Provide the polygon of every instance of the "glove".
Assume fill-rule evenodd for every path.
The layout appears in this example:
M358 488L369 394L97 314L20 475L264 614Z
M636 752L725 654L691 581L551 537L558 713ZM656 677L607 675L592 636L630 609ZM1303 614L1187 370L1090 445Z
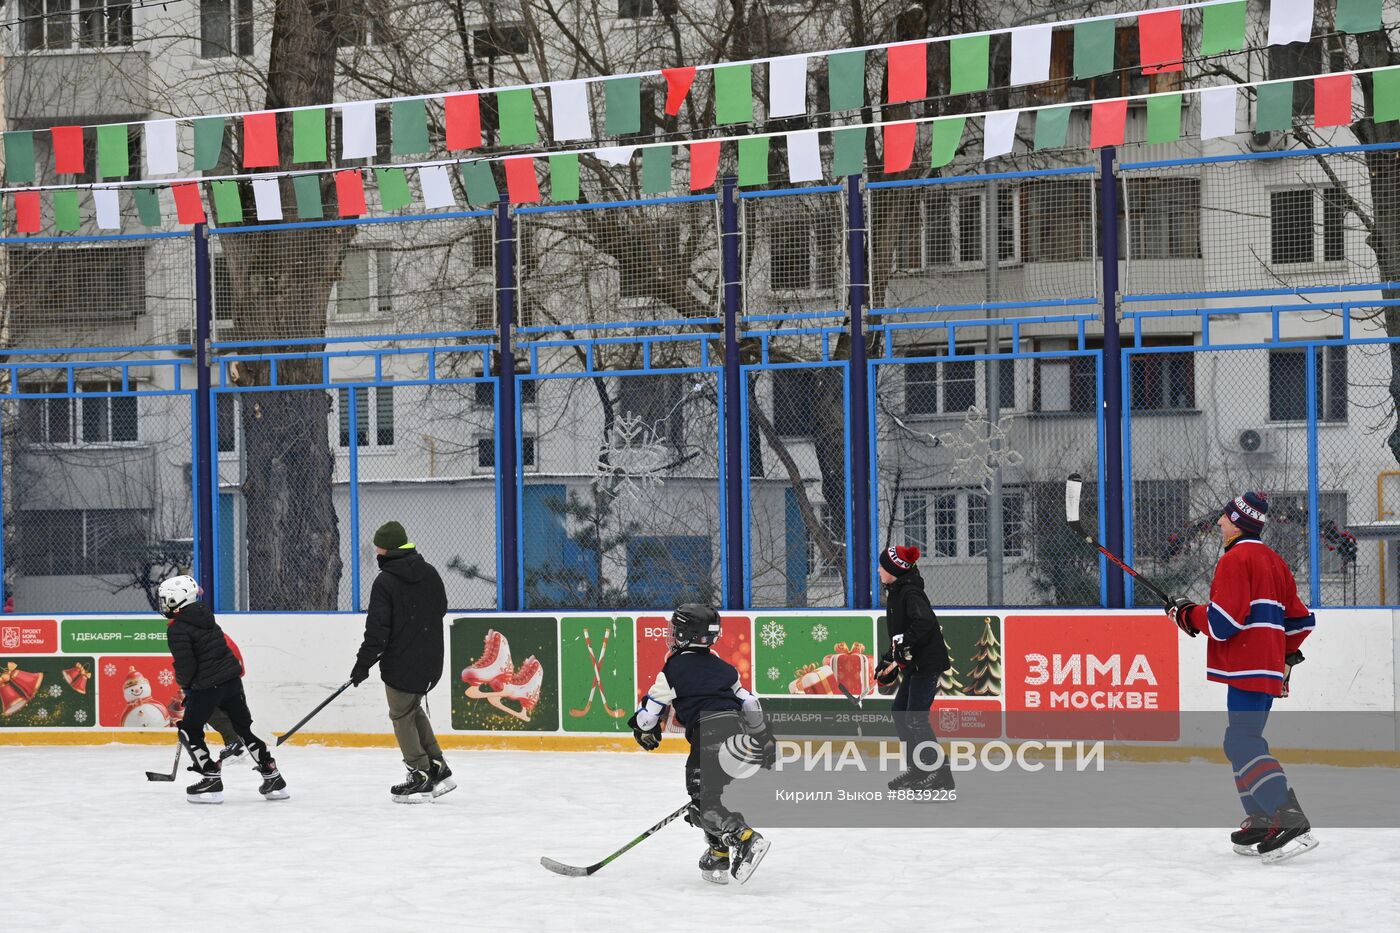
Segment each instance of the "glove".
M1283 683L1281 689L1281 697L1285 698L1290 695L1290 688L1291 670L1293 666L1302 662L1305 658L1300 651L1296 650L1287 654L1285 658L1285 666Z
M1188 622L1189 610L1198 605L1184 597L1175 597L1170 605L1163 606L1165 610L1174 623L1185 633L1194 638L1198 633Z
M650 730L642 730L638 723L639 710L628 719L627 724L633 731L634 738L640 747L648 751L656 749L661 744L661 724L659 719Z
M877 662L875 678L877 683L883 687L892 686L899 678L900 665L892 649Z
M352 670L350 677L353 686L357 687L367 679L369 675L368 669L357 664Z
M898 661L901 667L909 663L912 659L912 648L905 644L903 633L893 636L892 643L891 653Z
M760 767L766 770L773 770L776 764L777 750L776 742L769 727L765 724L757 731L750 733L750 737L759 745L758 751Z

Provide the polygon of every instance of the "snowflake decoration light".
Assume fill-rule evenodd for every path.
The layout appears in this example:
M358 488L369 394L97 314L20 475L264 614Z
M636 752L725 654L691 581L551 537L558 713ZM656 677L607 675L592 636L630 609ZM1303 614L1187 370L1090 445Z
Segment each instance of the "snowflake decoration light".
M44 707L38 707L35 712L35 718L39 720L45 720L48 718L49 714L48 710Z
M174 680L173 672L168 669L162 669L158 675L158 681L163 686L170 686Z
M116 675L117 671L116 666L110 662L104 665L103 671L104 675L110 677Z
M76 723L81 724L87 723L88 715L86 710L79 710L74 713L73 718Z
M57 698L61 696L62 690L58 685L54 684L47 689L47 694L52 698Z
M786 630L782 624L774 620L769 620L760 628L759 637L762 643L770 649L775 649L783 645L786 639Z
M954 456L951 472L955 483L977 483L986 493L991 493L991 484L998 467L1017 466L1024 462L1023 456L1009 446L1008 437L1013 415L1006 415L993 422L986 419L983 412L974 405L969 407L964 420L957 431L939 434L936 438L939 445L950 449Z
M828 629L824 624L818 623L812 627L811 632L812 639L817 642L823 642L827 640L829 635Z
M775 666L770 666L767 670L767 676L769 680L773 680L775 681L779 679L781 675L779 668Z
M657 429L635 414L625 411L615 419L606 446L599 452L593 484L610 484L617 495L625 495L640 501L642 491L654 489L662 485L668 454Z

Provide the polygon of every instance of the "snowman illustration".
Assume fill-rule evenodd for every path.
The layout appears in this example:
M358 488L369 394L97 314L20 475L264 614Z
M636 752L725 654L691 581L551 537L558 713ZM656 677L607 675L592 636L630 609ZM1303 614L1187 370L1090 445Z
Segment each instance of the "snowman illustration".
M122 716L122 726L129 728L161 728L170 724L169 714L166 708L153 699L150 681L132 665L123 686L123 696L127 704Z

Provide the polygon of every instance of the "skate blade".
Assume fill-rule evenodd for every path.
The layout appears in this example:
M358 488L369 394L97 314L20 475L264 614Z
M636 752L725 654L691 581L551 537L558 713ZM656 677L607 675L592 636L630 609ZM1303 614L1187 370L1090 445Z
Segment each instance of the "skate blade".
M1308 832L1291 840L1281 848L1261 855L1263 863L1272 865L1294 858L1318 846L1319 842Z
M289 799L290 796L287 790L282 789L267 792L262 795L266 800L273 801L284 800Z
M1235 853L1243 856L1256 857L1260 855L1256 845L1249 845L1233 844L1233 849Z
M431 795L435 799L457 788L456 782L449 777L439 782L434 788Z
M223 793L206 793L197 795L187 795L187 801L192 804L221 804L223 801Z
M752 845L749 857L735 867L733 871L733 877L740 885L747 882L766 854L771 845L767 839L762 839Z
M391 795L394 802L401 804L416 804L431 803L434 798L430 792L426 792L421 794L401 795Z
M701 870L702 879L710 883L720 885L727 885L729 881L729 875L727 869L717 869L715 870Z

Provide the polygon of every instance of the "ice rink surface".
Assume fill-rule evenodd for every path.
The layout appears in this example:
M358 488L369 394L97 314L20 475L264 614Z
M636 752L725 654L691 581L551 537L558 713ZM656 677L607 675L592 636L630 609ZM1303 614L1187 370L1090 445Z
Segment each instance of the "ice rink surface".
M146 782L145 770L168 771L174 747L112 745L86 748L0 747L0 821L7 844L0 894L7 929L27 931L408 931L412 930L573 931L900 930L1184 930L1394 930L1400 910L1400 830L1317 829L1319 849L1272 868L1230 852L1227 825L1219 830L772 829L772 850L748 885L719 887L701 881L695 864L704 844L698 831L677 821L590 878L557 877L539 866L541 854L579 865L595 862L683 802L682 756L670 754L471 752L449 754L459 788L430 805L395 805L386 790L403 776L394 750L285 747L278 756L293 798L273 804L256 794L257 778L246 761L227 769L222 806L192 806L181 799L192 776L183 770L174 784Z

